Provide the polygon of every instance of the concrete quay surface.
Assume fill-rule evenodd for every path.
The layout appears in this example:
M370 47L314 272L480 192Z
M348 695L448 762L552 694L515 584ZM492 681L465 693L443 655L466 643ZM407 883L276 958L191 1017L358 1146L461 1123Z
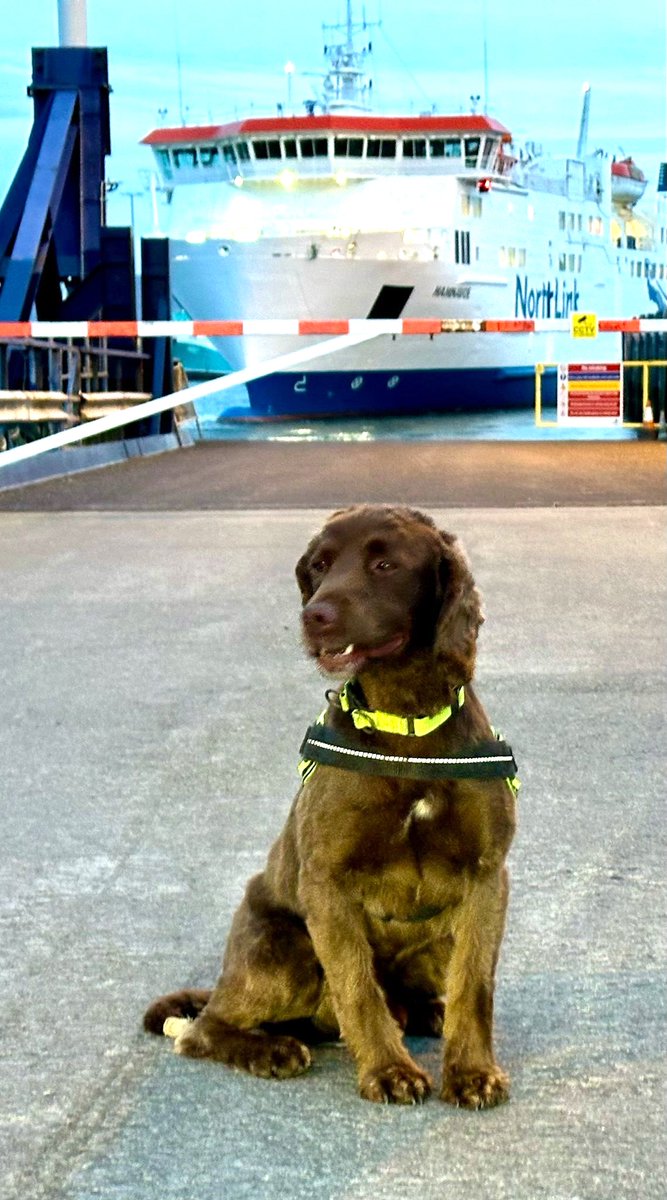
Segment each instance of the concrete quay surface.
M665 504L665 444L653 440L639 441L528 441L296 442L213 441L200 443L188 449L129 461L28 486L5 488L0 464L0 511L192 511L332 508L352 502L398 502L431 507L495 507L571 505Z
M664 1195L664 1121L660 1101L665 1020L664 927L664 781L665 571L664 509L654 503L505 507L499 494L494 507L432 507L432 515L463 538L485 599L487 618L481 636L477 684L493 720L513 745L523 781L519 830L511 855L512 897L497 990L497 1050L514 1083L510 1105L479 1115L450 1109L434 1098L421 1108L379 1107L359 1100L345 1047L322 1047L309 1074L289 1082L264 1081L174 1056L169 1042L142 1034L141 1011L154 994L186 983L206 984L215 977L226 931L248 875L259 869L295 793L299 740L321 705L325 683L301 655L293 564L326 512L310 509L190 512L11 512L0 516L0 550L4 651L0 665L1 769L0 909L3 1036L0 1046L0 1196L9 1200L420 1200L656 1200ZM437 1043L413 1039L411 1050L437 1077L440 1052Z

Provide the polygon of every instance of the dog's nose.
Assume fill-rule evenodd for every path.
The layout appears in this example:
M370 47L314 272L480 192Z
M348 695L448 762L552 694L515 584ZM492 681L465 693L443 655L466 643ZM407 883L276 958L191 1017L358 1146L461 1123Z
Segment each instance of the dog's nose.
M324 633L330 631L336 623L338 616L337 609L332 603L322 600L307 605L302 612L302 618L305 628L312 633Z

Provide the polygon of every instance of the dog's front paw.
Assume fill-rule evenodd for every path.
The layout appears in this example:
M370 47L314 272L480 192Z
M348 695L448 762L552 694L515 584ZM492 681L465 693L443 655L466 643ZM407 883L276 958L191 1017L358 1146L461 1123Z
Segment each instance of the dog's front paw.
M495 1066L489 1070L466 1070L459 1068L446 1068L440 1094L441 1099L456 1106L475 1110L494 1107L509 1100L509 1078L499 1067Z
M398 1063L379 1070L367 1072L360 1080L360 1093L362 1098L379 1103L420 1104L428 1097L432 1089L432 1082L428 1075L413 1063Z

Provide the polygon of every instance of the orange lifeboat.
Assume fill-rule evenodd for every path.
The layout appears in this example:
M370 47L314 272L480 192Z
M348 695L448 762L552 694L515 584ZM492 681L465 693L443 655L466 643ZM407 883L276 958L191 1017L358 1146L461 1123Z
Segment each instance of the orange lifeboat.
M612 179L612 201L631 208L642 196L647 184L645 175L630 156L621 160L613 162L611 167Z

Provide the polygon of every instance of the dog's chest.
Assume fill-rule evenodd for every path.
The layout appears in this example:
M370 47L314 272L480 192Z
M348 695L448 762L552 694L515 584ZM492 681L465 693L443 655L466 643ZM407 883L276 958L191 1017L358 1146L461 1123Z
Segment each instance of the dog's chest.
M413 822L425 824L432 821L437 811L437 804L434 798L429 796L424 796L413 801L410 807L404 823L408 832Z
M359 852L356 863L358 884L368 916L379 922L379 929L397 928L396 924L417 930L425 919L443 912L460 901L462 890L462 849L457 830L448 819L447 804L438 796L426 791L409 800L402 809L376 824L373 856Z
M384 893L389 889L442 892L448 891L455 880L457 886L462 872L476 867L482 852L479 831L466 820L458 804L442 791L425 789L408 798L401 805L377 815L372 828L366 828L356 845L355 865L366 878L365 890L374 891L376 886Z

